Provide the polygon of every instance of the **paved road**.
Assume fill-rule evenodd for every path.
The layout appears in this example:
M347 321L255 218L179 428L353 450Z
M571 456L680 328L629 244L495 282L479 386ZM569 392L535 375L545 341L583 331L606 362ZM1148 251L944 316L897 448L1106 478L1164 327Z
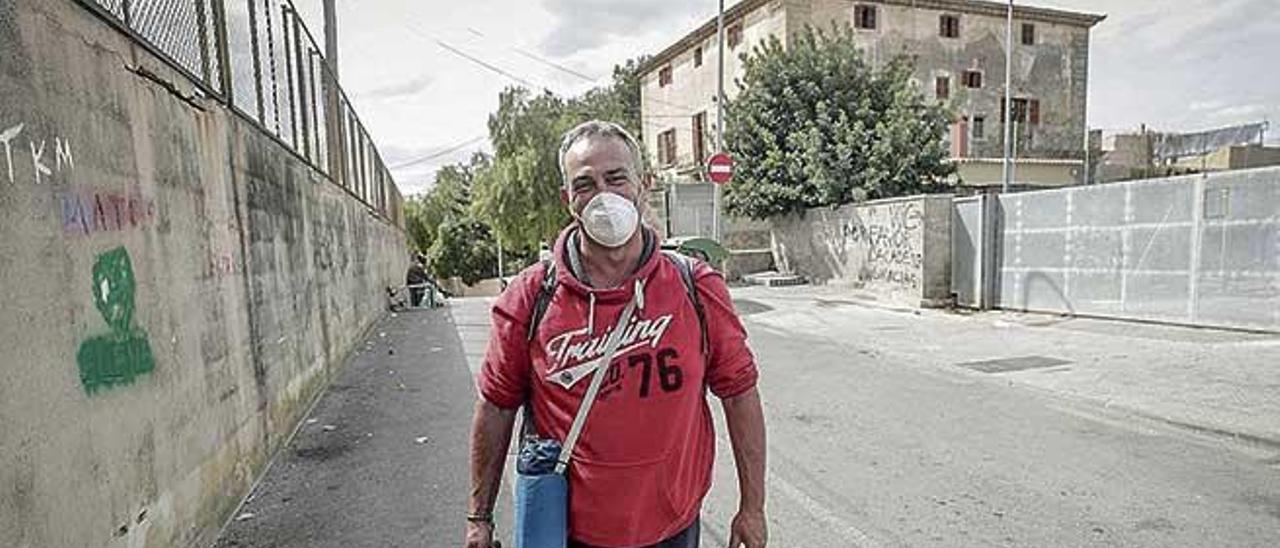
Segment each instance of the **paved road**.
M872 309L854 311L859 327L843 333L814 328L761 300L740 301L760 364L769 432L769 513L773 546L1278 546L1280 537L1280 450L1272 446L1240 445L1014 381L1016 373L980 373L935 358L949 349L921 350L939 342L913 330L913 315ZM255 517L233 523L217 546L457 546L466 491L465 433L474 393L470 379L486 338L486 301L462 299L446 310L400 315L374 334L373 349L360 355L318 405L312 417L242 511ZM721 546L736 499L732 462L723 433L719 445L716 483L704 509L704 546ZM396 355L387 355L387 341L396 341ZM510 524L502 502L499 522Z

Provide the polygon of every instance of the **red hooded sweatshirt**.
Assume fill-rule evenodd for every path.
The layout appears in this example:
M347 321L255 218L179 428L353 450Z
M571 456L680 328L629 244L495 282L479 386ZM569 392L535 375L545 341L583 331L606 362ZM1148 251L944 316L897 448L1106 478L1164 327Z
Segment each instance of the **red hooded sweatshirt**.
M731 398L755 387L757 376L754 359L746 344L746 333L735 313L723 278L703 262L695 262L694 275L708 330L709 355L703 355L699 320L676 265L657 251L628 279L614 289L591 289L575 277L565 259L566 241L574 226L562 232L553 250L558 284L533 341L527 341L528 327L544 271L540 263L524 270L498 299L492 310L492 333L477 384L481 396L498 407L513 409L530 399L539 434L564 441L591 380L591 374L565 375L576 366L600 359L607 339L640 279L643 290L643 307L637 306L576 446L570 470L570 536L577 541L601 547L629 547L655 544L687 528L698 515L702 500L710 486L715 437L705 389L722 398Z

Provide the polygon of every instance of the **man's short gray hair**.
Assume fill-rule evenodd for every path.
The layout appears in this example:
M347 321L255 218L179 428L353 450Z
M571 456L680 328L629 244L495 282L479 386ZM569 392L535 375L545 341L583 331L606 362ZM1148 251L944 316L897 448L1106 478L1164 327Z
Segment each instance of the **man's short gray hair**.
M582 140L595 137L606 137L618 139L626 146L632 157L632 177L638 182L642 175L644 164L642 149L634 136L620 125L612 122L597 120L591 120L578 125L568 131L563 135L558 156L559 167L562 174L563 184L568 188L570 181L570 175L567 171L565 164L565 159L568 152L576 143Z

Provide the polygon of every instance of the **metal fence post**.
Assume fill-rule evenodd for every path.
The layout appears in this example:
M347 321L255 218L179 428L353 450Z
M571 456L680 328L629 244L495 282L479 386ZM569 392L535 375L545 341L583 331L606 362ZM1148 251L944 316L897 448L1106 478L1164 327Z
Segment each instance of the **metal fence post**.
M225 0L212 0L213 11L216 39L215 47L218 58L218 66L220 74L220 88L222 92L224 101L229 105L234 105L231 64L229 59L228 34L226 21Z
M251 48L253 63L255 92L257 100L257 108L256 119L260 125L265 126L265 108L263 100L262 73L262 65L260 57L260 48L257 29L257 13L254 0L246 0L249 12L249 21Z
M210 64L210 47L207 16L205 12L206 0L192 0L196 14L200 45L201 77L206 83L210 82L211 75Z

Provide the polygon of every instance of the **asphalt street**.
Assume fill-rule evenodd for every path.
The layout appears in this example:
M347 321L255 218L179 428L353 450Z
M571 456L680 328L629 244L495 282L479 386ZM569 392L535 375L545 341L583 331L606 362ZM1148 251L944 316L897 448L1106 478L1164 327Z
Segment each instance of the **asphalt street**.
M822 330L764 298L738 299L759 362L769 439L769 516L772 547L851 546L1279 546L1280 537L1280 446L1234 441L1014 380L1019 369L997 361L994 366L955 367L953 357L974 353L936 346L916 316L888 310L823 308L813 317L846 314L854 328ZM218 541L217 547L366 546L459 546L467 491L466 435L474 396L472 377L487 338L487 299L456 299L445 309L405 313L384 321L326 394ZM715 485L704 506L704 546L723 546L736 500L736 478L719 407L715 405L720 437ZM509 487L504 487L498 515L499 529L509 528ZM1063 338L1084 336L1061 330L1044 335L1046 347L1065 348ZM1052 376L1054 362L1029 364Z

